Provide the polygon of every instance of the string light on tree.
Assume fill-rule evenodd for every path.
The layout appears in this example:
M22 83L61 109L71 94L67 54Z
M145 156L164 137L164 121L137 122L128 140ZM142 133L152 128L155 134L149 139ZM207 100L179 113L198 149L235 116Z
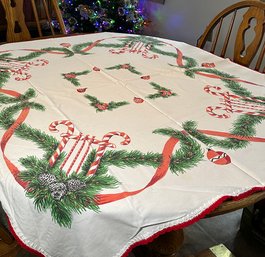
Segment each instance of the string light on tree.
M146 23L142 6L140 2L141 0L118 0L114 1L108 0L60 0L59 5L62 12L65 23L66 28L68 33L77 32L96 32L107 31L129 33L140 33Z

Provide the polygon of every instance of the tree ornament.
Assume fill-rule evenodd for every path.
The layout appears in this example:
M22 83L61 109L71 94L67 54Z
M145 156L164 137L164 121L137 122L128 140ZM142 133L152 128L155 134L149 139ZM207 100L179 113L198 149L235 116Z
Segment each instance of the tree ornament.
M78 6L78 9L80 14L83 19L88 20L89 18L89 7L88 5L84 5L82 4Z
M118 11L117 9L118 13L119 16L124 16L125 15L125 11L123 7L118 7Z
M72 32L84 32L109 31L117 32L134 33L138 32L142 30L144 26L144 20L145 20L142 7L138 0L119 0L115 1L103 0L99 1L95 0L81 0L71 1L59 0L59 6L62 12L65 24L67 31Z

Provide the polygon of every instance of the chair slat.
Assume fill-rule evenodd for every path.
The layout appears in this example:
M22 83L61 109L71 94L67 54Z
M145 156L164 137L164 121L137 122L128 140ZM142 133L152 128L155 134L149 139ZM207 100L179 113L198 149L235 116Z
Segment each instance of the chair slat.
M40 37L41 37L43 36L40 22L36 6L35 1L36 0L31 0L31 2L33 10L34 16L36 23L38 32Z
M42 0L43 5L45 12L45 13L47 17L48 23L52 33L52 35L56 35L55 34L52 24L52 20L49 12L48 6L46 0Z
M257 71L261 69L262 62L264 61L265 53L265 41L262 48L262 49L257 60L256 67L255 65L255 70L257 70ZM264 74L265 72L265 66L263 72Z
M230 39L232 30L233 30L235 19L237 14L237 10L236 9L233 13L233 15L231 19L228 31L226 37L223 48L222 49L221 55L219 56L223 57L225 56L227 49L228 44Z
M33 23L25 23L25 17L23 12L24 0L12 0L14 1L7 0L0 0L4 8L7 22L7 42L12 42L28 40L32 39L32 35L30 34L29 30L28 25ZM57 0L49 0L49 6L47 0L40 0L38 6L36 4L36 0L31 0L31 4L36 26L38 34L38 38L43 38L43 31L42 27L43 17L40 17L40 13L45 14L45 18L48 23L51 35L52 37L57 36L58 33L55 30L52 23L53 19L52 13L55 14L57 21L59 25L60 33L64 35L67 35L61 12ZM43 13L39 8L42 6ZM33 36L36 38L36 35Z
M209 52L213 53L215 52L217 43L219 38L220 32L222 25L223 18L222 20L221 18L220 20L217 26L216 25L217 30L214 37L211 49L211 51Z
M197 47L204 49L207 41L207 48L210 48L210 52L216 54L220 53L220 57L229 58L233 61L239 64L256 70L262 72L264 72L265 67L263 67L264 63L264 45L262 49L262 43L265 39L265 3L261 1L253 1L241 1L226 8L214 17L213 19L206 28L204 32L199 38L197 42ZM226 26L228 32L224 35L219 31L223 32L226 24L226 20L230 18L230 22L228 26ZM212 32L217 30L217 35L210 43L209 38ZM231 51L227 51L231 44L233 47L232 52L234 53L230 54ZM220 21L225 26L221 28ZM256 24L251 23L256 19ZM253 38L250 37L254 34ZM236 27L238 31L235 31Z

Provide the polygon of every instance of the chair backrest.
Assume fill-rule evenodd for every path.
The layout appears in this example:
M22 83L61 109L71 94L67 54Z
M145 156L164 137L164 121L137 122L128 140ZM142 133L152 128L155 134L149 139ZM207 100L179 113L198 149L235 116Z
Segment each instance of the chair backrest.
M7 28L6 41L11 42L29 40L33 37L44 38L43 29L43 22L48 25L49 36L58 36L58 33L66 35L66 31L61 13L58 4L57 0L48 0L49 2L47 4L47 0L40 0L37 8L36 4L36 0L31 0L31 5L35 20L34 24L37 28L37 36L31 34L28 25L25 21L25 16L23 10L24 0L0 0L5 10L7 24ZM58 30L57 32L53 25L54 21L53 17L54 15L58 24ZM45 18L40 17L40 13L45 14ZM44 32L47 34L47 25ZM41 6L42 11L38 10Z
M260 1L253 0L249 1L242 1L234 4L228 7L221 12L211 21L198 41L197 46L222 57L227 57L237 63L264 73L265 71L265 62L264 58L265 54L265 3Z

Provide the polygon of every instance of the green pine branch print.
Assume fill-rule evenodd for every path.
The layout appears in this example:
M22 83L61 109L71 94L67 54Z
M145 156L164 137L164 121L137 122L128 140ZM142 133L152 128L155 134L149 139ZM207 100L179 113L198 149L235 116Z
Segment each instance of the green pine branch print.
M128 63L124 64L121 64L106 68L106 70L117 70L124 69L130 71L130 72L138 75L142 75L142 73L136 70L135 67L132 66Z
M93 96L86 94L85 97L86 98L90 101L90 105L94 107L95 108L97 112L103 112L107 110L111 111L122 106L129 104L128 102L124 101L118 102L114 102L112 101L108 103L100 101L100 100Z
M156 83L152 82L149 84L158 92L154 94L149 94L146 98L152 99L161 98L167 98L172 96L176 96L177 94L172 92L172 91L164 87L163 87Z
M204 156L203 151L201 148L200 144L195 141L190 135L182 133L181 131L175 130L171 128L168 128L164 129L158 129L153 132L155 133L172 137L179 139L180 143L180 149L175 152L171 159L170 166L171 171L176 174L183 173L188 169L198 165L198 163L202 160Z
M34 199L34 203L37 210L42 211L51 210L51 214L54 220L61 226L70 228L72 223L72 213L82 213L83 211L90 210L98 212L99 208L95 201L96 197L94 196L106 188L114 188L118 185L118 181L113 177L103 172L91 177L84 176L74 173L67 175L60 170L59 166L62 162L62 157L53 167L47 166L47 159L38 159L32 156L19 160L26 169L20 173L20 178L28 182L27 191L26 195L30 198Z
M80 86L80 82L78 78L78 76L86 75L92 71L86 70L85 71L79 72L75 72L63 73L62 76L68 81L75 86Z

